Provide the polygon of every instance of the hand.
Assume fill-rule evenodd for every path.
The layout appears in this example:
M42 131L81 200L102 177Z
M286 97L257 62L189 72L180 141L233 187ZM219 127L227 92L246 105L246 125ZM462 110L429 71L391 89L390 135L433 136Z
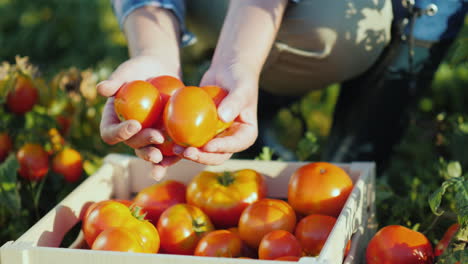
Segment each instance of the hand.
M122 142L135 149L136 156L153 163L152 174L153 178L159 180L164 176L166 168L181 159L177 156L171 157L164 157L159 150L154 144L163 144L164 138L160 130L152 128L142 129L141 124L135 120L120 121L114 110L114 95L124 83L135 80L145 80L151 77L162 75L171 75L180 78L180 74L179 65L167 66L171 64L161 63L159 59L154 56L136 56L120 65L111 75L108 80L102 82L97 85L97 89L101 95L109 97L103 110L100 128L101 136L104 141L109 144L114 144Z
M184 158L200 163L210 165L218 165L229 159L233 153L239 152L248 148L254 143L258 134L257 117L258 81L258 77L244 65L234 64L218 67L211 67L205 74L199 86L212 85L217 85L230 92L221 103L218 108L218 114L221 119L226 122L234 121L230 128L210 141L201 148L189 147L185 149L179 146L175 147L175 152L180 154Z

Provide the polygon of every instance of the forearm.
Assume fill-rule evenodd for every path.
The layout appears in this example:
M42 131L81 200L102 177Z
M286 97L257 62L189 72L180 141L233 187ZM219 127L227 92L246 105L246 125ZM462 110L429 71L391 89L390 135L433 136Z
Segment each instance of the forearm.
M234 63L244 65L252 70L255 74L259 75L281 23L282 17L288 0L252 0L246 1L242 1L231 1L228 11L213 59L212 65L214 66Z
M131 57L143 55L149 55L158 57L165 63L171 63L173 67L179 67L180 57L180 44L179 37L180 33L177 19L174 16L171 11L157 7L147 6L137 9L128 16L123 25L128 44L129 52Z

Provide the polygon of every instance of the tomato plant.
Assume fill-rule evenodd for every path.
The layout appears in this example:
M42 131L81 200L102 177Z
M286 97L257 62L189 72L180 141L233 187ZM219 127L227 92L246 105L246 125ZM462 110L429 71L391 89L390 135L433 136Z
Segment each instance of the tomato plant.
M217 127L218 117L216 107L211 97L201 88L192 86L188 86L179 89L173 94L166 105L164 112L164 125L169 135L178 145L185 146L201 147L215 136Z
M146 218L152 223L156 225L162 212L171 206L177 204L186 202L186 185L181 182L173 180L167 180L147 187L138 192L138 193L133 200L136 205L141 207L145 210L146 214Z
M293 232L296 224L296 216L294 211L288 203L282 200L265 198L251 204L242 212L238 226L241 239L249 246L257 249L264 235L274 230L284 230L289 232Z
M305 217L300 220L296 227L295 234L301 245L306 255L314 256L318 256L327 239L335 224L337 218L326 215L320 215L314 214Z
M262 239L259 245L258 253L259 259L273 260L282 257L290 256L301 257L302 255L302 248L299 242L295 236L291 233L287 231L281 230L274 230L265 235Z
M127 252L144 253L145 251L140 243L138 235L128 228L122 227L113 227L105 230L100 233L96 238L92 245L91 249L96 250L103 250L116 251Z
M80 153L74 149L70 148L64 148L53 158L52 163L52 170L57 173L61 174L67 182L74 182L78 181L81 176L83 172L83 161L82 157Z
M13 143L12 140L8 134L9 133L0 133L0 162L2 162L8 155L11 151L13 147Z
M366 252L366 259L368 264L388 264L393 263L410 264L420 264L433 263L433 259L434 259L432 246L428 239L421 233L399 225L389 225L380 229L369 242Z
M37 181L41 180L47 173L49 169L49 156L42 146L37 144L27 143L20 148L17 153L17 158L20 166L19 171L20 176L28 180Z
M157 226L161 240L161 248L167 253L189 255L193 255L196 247L201 238L208 233L214 230L214 227L209 218L202 210L195 206L187 204L177 204L170 207L163 212L160 217Z
M449 244L453 237L459 229L460 227L461 226L457 223L454 223L447 229L442 238L438 243L435 248L434 253L435 256L439 256L442 255L447 248Z
M330 163L324 162L314 162L303 166L296 170L290 179L288 187L288 201L293 208L298 212L306 215L313 214L324 214L337 217L341 211L353 187L353 183L347 173L339 167Z
M216 230L209 233L202 238L198 243L195 250L194 255L199 256L225 257L238 257L241 255L242 243L241 239L237 234L227 230Z
M161 113L163 106L160 93L156 87L146 81L136 80L125 84L119 89L115 96L114 107L115 105L115 111L121 120L136 120L141 123L143 129L154 126L160 118Z
M7 106L9 111L16 114L20 115L24 114L32 109L37 102L39 98L39 93L37 89L29 78L20 74L16 77L16 81L13 90L10 91L7 96Z
M263 176L254 170L248 169L244 169L232 172L227 171L221 172L216 172L204 171L193 177L187 187L187 203L196 205L206 213L217 227L232 227L237 225L242 211L250 204L265 197L266 193L266 185Z

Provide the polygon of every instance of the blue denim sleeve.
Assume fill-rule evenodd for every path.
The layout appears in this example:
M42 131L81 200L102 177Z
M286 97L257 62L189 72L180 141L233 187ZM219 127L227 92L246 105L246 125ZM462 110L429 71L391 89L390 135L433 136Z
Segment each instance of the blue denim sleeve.
M185 0L111 0L112 7L115 14L118 20L120 27L123 28L123 24L127 16L133 11L138 8L145 6L155 6L167 9L172 11L179 22L180 29L181 35L181 41L183 46L191 44L196 40L193 34L187 30L185 23Z

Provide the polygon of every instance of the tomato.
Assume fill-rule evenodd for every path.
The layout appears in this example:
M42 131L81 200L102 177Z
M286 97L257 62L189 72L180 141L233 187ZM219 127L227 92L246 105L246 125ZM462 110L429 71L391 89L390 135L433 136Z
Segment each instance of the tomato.
M271 260L276 259L280 257L291 256L302 257L302 249L300 244L296 237L288 231L280 230L274 230L265 235L262 239L259 245L258 254L260 259Z
M297 261L295 262L299 261L300 257L296 256L284 256L280 257L273 260L280 261Z
M338 217L353 187L353 183L349 176L344 170L337 166L326 162L315 162L303 166L296 170L290 179L288 187L288 201L293 208L298 212L306 215L313 214L323 214Z
M399 225L390 225L382 228L375 234L368 244L366 252L366 259L368 264L388 264L392 263L407 264L420 264L433 263L433 259L434 259L432 246L428 239L421 233Z
M41 145L28 143L21 147L17 153L17 158L20 166L19 171L20 176L28 180L38 181L44 178L47 173L49 169L49 157L47 153Z
M57 173L63 175L65 180L68 182L74 182L78 181L82 174L83 170L83 162L82 157L80 153L74 149L70 148L65 148L59 152L53 159L52 164L52 170Z
M446 249L451 241L453 237L457 232L459 230L460 226L458 223L454 223L447 229L442 238L438 243L435 248L434 254L435 256L439 256L443 254L443 253Z
M143 248L144 252L151 253L155 253L159 251L160 240L158 232L154 226L149 221L143 220L134 216L128 207L122 203L112 200L105 200L91 205L88 209L83 220L82 228L85 239L88 245L92 246L99 234L110 228L126 228L130 229L132 233L136 234L139 242Z
M161 240L161 247L166 253L174 254L193 255L196 247L201 238L208 233L214 230L214 227L209 218L202 210L195 206L186 204L177 204L170 207L163 212L160 217L157 226Z
M274 230L284 230L289 232L293 232L296 222L296 216L294 211L288 203L282 200L265 198L251 204L242 212L238 226L241 239L248 245L253 248L258 248L259 245L264 235Z
M59 126L59 130L62 135L67 135L69 131L71 125L72 119L69 117L62 115L60 115L56 117L56 120Z
M212 85L208 86L206 86L200 87L204 90L211 96L216 106L217 107L218 107L222 100L228 95L227 91L218 86ZM220 119L218 119L216 133L217 134L221 133L231 125L232 125L233 121L232 121L228 123L225 122Z
M164 75L160 76L154 77L148 80L149 84L150 83L158 89L161 95L163 105L165 105L169 99L175 92L176 90L185 86L182 81L174 77L167 75Z
M120 88L116 94L114 103L115 111L121 120L135 120L141 123L143 129L154 126L160 118L161 112L163 108L162 100L158 89L148 82L137 80L125 84Z
M96 238L92 245L91 249L96 250L104 250L115 251L128 252L143 253L145 252L141 244L140 244L138 235L128 228L120 227L112 227L114 228L109 228L101 232Z
M21 115L26 113L30 111L37 102L39 97L39 94L37 89L29 78L22 75L18 75L15 84L14 88L8 93L6 103L9 111L16 114Z
M0 133L0 162L1 162L6 159L6 158L13 148L13 143L11 138L10 137L7 133Z
M156 225L162 212L171 206L177 204L186 202L186 186L184 183L173 180L167 180L162 182L154 184L139 191L139 193L135 196L134 201L135 204L143 208L147 214L146 217L150 222Z
M173 141L164 129L160 131L163 133L164 141L162 144L158 144L157 146L158 148L164 156L172 156L176 155L173 151L173 149L175 145L174 141Z
M242 243L241 239L237 234L227 230L217 230L209 233L205 236L199 241L195 250L194 255L199 256L225 257L238 257L241 255Z
M193 86L189 86L178 89L172 96L166 105L164 113L164 125L170 137L179 145L186 147L190 146L197 147L201 147L214 137L216 132L218 119L216 107L210 96L202 89Z
M299 241L306 255L314 256L318 256L327 239L335 224L336 218L331 216L314 214L306 217L302 218L296 226L295 235Z
M204 171L195 176L187 186L187 202L197 206L204 211L218 228L224 228L236 226L238 224L241 213L248 205L266 196L266 185L263 176L254 170L248 169L244 169L232 172L214 172Z

